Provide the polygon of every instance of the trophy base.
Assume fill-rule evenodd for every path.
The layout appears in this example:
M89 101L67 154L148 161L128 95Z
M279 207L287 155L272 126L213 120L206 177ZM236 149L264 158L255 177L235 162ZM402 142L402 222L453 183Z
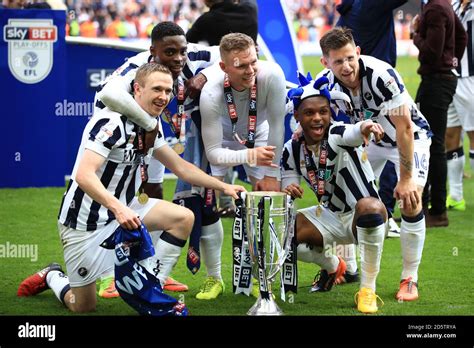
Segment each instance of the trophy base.
M277 303L273 299L272 293L269 299L263 299L260 295L255 304L251 307L247 313L247 315L252 316L277 316L284 315L282 310L278 307Z

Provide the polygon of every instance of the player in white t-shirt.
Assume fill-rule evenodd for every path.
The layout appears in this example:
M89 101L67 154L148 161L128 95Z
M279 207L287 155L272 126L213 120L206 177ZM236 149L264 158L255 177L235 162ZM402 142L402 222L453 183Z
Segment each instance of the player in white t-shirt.
M286 91L285 86L285 79L282 69L275 63L258 60L254 41L247 35L240 33L233 33L224 36L220 42L221 62L204 71L208 80L202 91L199 104L202 121L202 137L207 157L211 166L212 175L222 180L228 168L242 163L254 189L269 191L280 191L279 159L283 145ZM198 298L213 299L223 292L224 286L220 272L209 276L204 285L202 293L198 294ZM214 236L214 249L208 253L220 266L221 251L223 239L222 233Z
M105 108L92 117L86 126L70 182L61 204L58 225L63 248L68 277L54 264L29 277L22 282L18 290L18 296L30 296L51 288L62 303L74 312L88 312L96 309L96 280L113 269L114 251L100 247L101 243L113 233L118 226L132 230L138 228L142 221L150 232L158 241L154 243L156 252L149 265L160 265L148 271L156 276L163 285L169 273L177 261L194 223L194 214L188 209L165 201L154 199L139 201L135 196L141 182L146 180L145 154L141 129L122 115ZM173 83L171 72L162 64L148 63L138 69L133 86L135 102L149 115L159 116L169 102ZM162 134L158 131L153 148L153 155L181 178L192 183L223 191L237 199L237 192L245 190L242 186L231 186L207 175L195 166L180 158L164 141Z

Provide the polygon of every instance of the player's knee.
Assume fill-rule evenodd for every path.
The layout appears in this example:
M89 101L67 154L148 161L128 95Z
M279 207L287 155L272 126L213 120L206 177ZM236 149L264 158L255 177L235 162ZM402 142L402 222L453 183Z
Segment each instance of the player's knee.
M182 227L183 232L186 234L186 238L190 234L194 224L194 220L195 218L193 213L190 209L186 208L183 208L182 216L180 220Z
M355 208L357 216L369 215L370 214L381 215L384 222L387 218L387 212L385 207L383 203L378 199L371 197L367 197L358 201Z

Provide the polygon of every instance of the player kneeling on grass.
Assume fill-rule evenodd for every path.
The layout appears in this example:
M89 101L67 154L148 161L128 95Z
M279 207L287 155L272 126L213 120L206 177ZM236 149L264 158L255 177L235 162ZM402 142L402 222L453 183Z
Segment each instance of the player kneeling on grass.
M18 296L30 296L51 288L60 301L74 312L88 312L96 309L96 281L101 275L111 273L114 266L114 251L100 247L101 243L115 231L119 225L128 230L135 230L144 224L153 237L160 238L155 244L154 260L148 264L159 266L146 270L160 280L162 286L177 260L193 226L195 216L189 209L158 199L138 200L135 196L142 181L146 181L146 168L143 164L143 158L147 151L143 147L143 139L139 127L120 114L104 108L93 116L86 126L69 185L61 205L58 224L68 276L64 274L58 264L53 264L24 280L18 290ZM154 117L159 116L169 102L173 84L172 74L167 67L156 63L146 63L138 69L134 82L134 98L143 110ZM219 190L236 198L239 191L246 191L242 186L229 185L209 176L193 165L179 157L167 144L160 130L156 137L153 149L153 155L180 178L192 184ZM182 308L178 306L175 311L178 316Z
M299 210L296 219L296 233L298 245L298 260L314 263L321 267L320 275L313 286L311 292L329 291L338 277L342 276L346 268L343 258L334 256L330 251L334 245L359 244L361 252L361 278L360 289L356 295L357 309L364 313L377 313L376 277L379 271L387 218L387 212L377 193L373 172L361 145L367 142L371 132L378 141L384 134L381 126L370 121L365 121L350 125L330 121L332 113L330 106L330 98L349 99L342 93L327 90L328 80L324 77L311 82L300 76L302 86L290 90L288 94L294 105L294 116L302 128L302 136L296 140L289 140L284 147L281 164L283 190L294 198L302 198L303 191L299 184L301 177L305 179L318 198L319 205Z

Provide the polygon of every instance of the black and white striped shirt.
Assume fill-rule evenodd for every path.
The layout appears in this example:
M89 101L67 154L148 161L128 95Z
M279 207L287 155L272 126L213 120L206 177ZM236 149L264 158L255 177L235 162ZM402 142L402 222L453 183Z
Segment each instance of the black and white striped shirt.
M457 70L461 77L474 76L474 10L474 4L470 0L464 8L461 7L462 1L458 0L453 0L452 4L454 11L459 18L463 25L467 33L468 37L467 46L462 58L458 65Z
M93 231L107 224L115 218L112 212L94 200L79 187L76 181L76 174L85 149L92 150L106 159L99 169L96 174L105 188L124 204L129 205L136 193L141 183L141 179L138 168L139 160L137 153L138 146L136 135L137 126L129 121L125 117L106 108L94 115L85 127L71 178L66 192L63 197L58 218L60 223L77 230L86 231ZM167 144L160 132L155 140L154 149L159 148Z
M360 199L366 197L379 198L376 187L374 174L368 160L362 161L362 155L363 151L361 146L363 139L360 130L360 123L353 125L338 122L332 124L329 131L328 144L328 155L326 165L328 178L325 184L325 193L323 199L332 211L344 213L353 210ZM314 190L310 183L305 165L303 147L300 140L296 141L290 139L284 146L281 163L282 188L286 188L289 184L299 184L302 176L310 186ZM319 154L315 154L311 149L314 164L319 167Z
M404 104L408 105L410 111L413 130L415 139L427 139L433 135L425 118L418 109L405 87L403 80L397 71L391 66L385 62L370 56L361 55L359 61L361 85L358 95L354 95L351 90L342 85L329 68L324 70L316 77L327 76L331 85L334 84L334 89L344 92L350 97L353 110L349 110L345 102L338 100L332 101L337 107L348 115L353 123L363 120L370 119L380 124L383 128L385 132L383 139L376 145L387 147L396 147L396 130L395 126L391 121L387 111L396 108Z

